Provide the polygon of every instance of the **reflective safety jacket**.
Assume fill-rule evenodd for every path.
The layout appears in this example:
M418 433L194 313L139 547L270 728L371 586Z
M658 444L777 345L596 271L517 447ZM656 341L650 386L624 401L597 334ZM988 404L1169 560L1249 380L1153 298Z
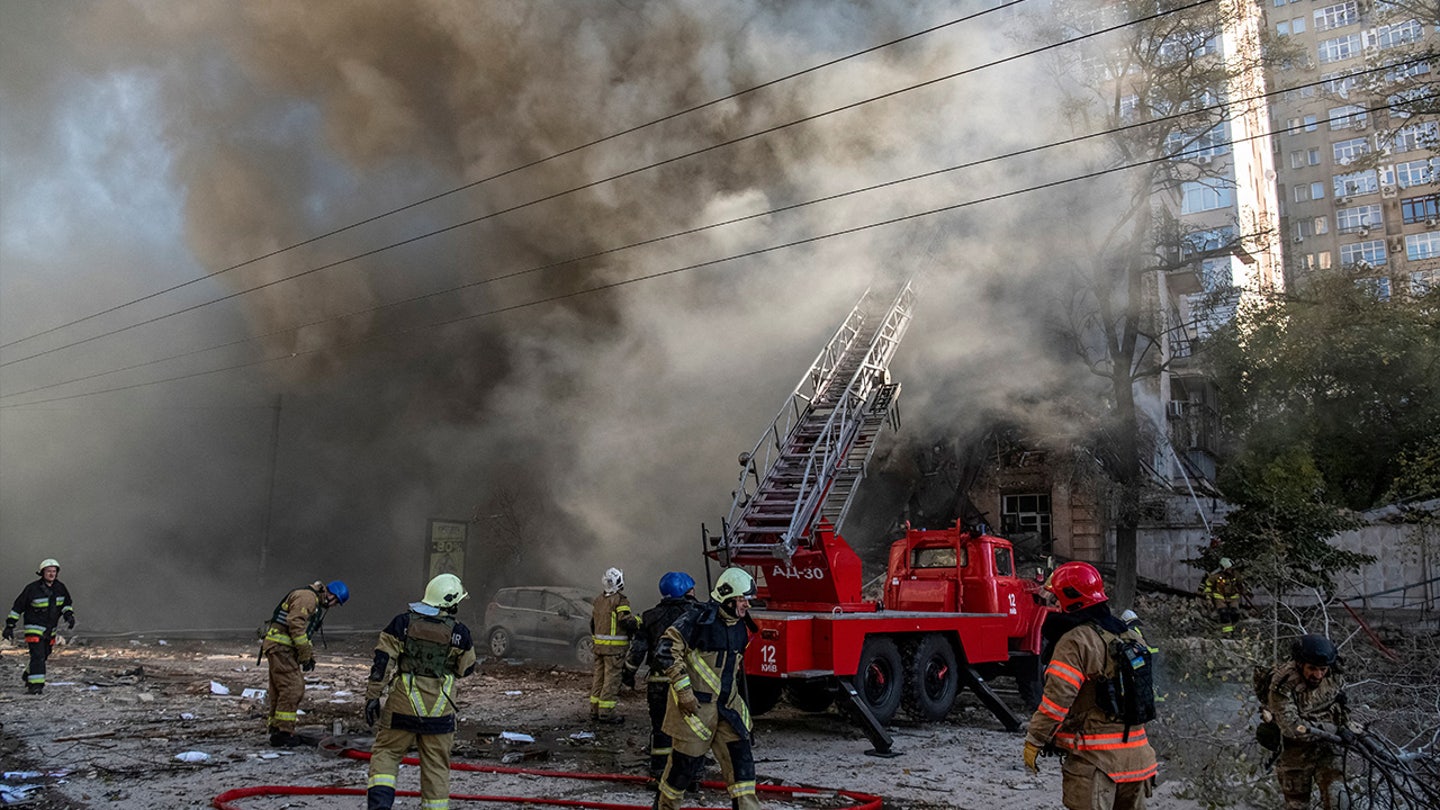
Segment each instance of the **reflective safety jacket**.
M23 632L27 640L36 640L57 627L63 614L73 614L73 601L65 585L57 579L51 584L40 578L25 587L14 602L6 621L13 624L23 619Z
M1116 668L1105 639L1092 623L1087 622L1066 632L1057 643L1046 673L1043 697L1028 726L1027 741L1042 748L1051 743L1093 764L1117 783L1144 781L1157 773L1156 755L1149 743L1143 726L1128 727L1113 719L1098 706L1096 680L1116 677ZM1138 635L1115 620L1118 631L1138 639Z
M1331 734L1348 721L1348 714L1344 703L1342 678L1333 670L1317 687L1311 688L1300 672L1297 664L1290 660L1276 667L1270 681L1267 708L1280 729L1287 748L1298 741L1309 741L1308 735L1299 731L1299 727L1311 728L1324 723Z
M682 596L664 599L641 615L637 632L632 640L626 663L628 668L636 671L641 663L648 663L648 682L668 682L665 670L655 661L660 639L665 630L696 603L694 599Z
M389 691L378 727L423 734L445 734L455 732L454 685L456 678L470 675L476 668L477 659L469 627L448 616L424 616L412 610L395 616L379 636L366 686L366 701L381 698L388 685Z
M712 738L720 720L727 722L742 739L748 739L752 720L742 691L744 679L743 654L751 635L758 629L748 617L743 620L729 616L714 601L694 604L662 633L654 654L655 666L664 672L670 683L670 697L661 730L677 739L707 742ZM685 713L678 704L692 693L700 705L696 714Z
M276 607L263 638L262 653L267 654L279 647L293 647L298 660L303 663L313 659L312 635L321 628L325 612L320 606L320 593L311 585L292 590Z
M621 591L610 594L601 594L594 599L592 611L592 628L593 650L596 655L620 655L625 653L631 637L639 629L627 598Z
M1238 606L1241 598L1241 592L1238 580L1234 575L1223 570L1206 573L1201 584L1200 593L1202 597L1216 607L1231 607Z

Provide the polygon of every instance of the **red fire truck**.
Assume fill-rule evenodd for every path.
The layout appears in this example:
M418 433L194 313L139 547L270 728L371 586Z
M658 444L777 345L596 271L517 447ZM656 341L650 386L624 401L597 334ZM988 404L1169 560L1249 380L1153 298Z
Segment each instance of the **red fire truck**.
M1010 541L958 525L938 530L910 530L891 546L883 587L876 599L864 596L861 558L838 534L883 425L897 425L896 403L901 386L889 379L888 364L909 323L914 301L913 284L904 284L887 309L878 310L868 291L816 359L752 451L741 455L742 472L720 534L705 533L706 555L722 564L745 566L757 575L757 608L751 614L760 628L745 656L752 713L768 711L783 696L802 710L823 711L834 701L861 723L880 755L890 752L890 739L883 728L901 708L917 719L941 719L951 711L962 685L969 687L1009 730L1019 729L1020 721L985 682L998 674L1015 677L1025 703L1038 702L1041 626L1051 610L1042 604L1039 580L1019 576Z

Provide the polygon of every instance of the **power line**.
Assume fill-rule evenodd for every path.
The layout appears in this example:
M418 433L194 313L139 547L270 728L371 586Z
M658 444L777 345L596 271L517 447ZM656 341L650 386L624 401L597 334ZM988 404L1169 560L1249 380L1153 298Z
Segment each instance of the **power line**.
M1303 88L1322 85L1331 80L1317 80L1248 97L1215 104L1017 150L883 182L641 240L446 288L226 342L198 348L125 366L0 395L0 400L20 396L248 343L279 335L421 301L609 255L759 218L788 212L815 205L953 172L1159 124L1199 116ZM1396 64L1355 71L1341 78L1351 78L1394 69Z
M302 271L104 332L0 363L1 368L116 335L328 269L424 240L448 232L654 169L839 113L1048 51L1113 32L1128 27L1212 3L1217 0L1197 0L1189 4L1166 10L968 68L737 137L537 198L323 264Z
M1072 176L954 204L786 242L653 273L495 308L480 312L379 333L355 340L232 364L227 366L181 374L149 381L9 405L0 404L0 409L22 407L129 390L247 368L321 352L342 349L550 303L766 254L971 207L1173 160L1176 155L1163 155L1156 157ZM1302 123L1273 132L1266 132L1222 142L1231 146L1302 129L1306 126ZM1366 109L1373 112L1395 106L1388 104Z
M5 343L0 343L1 350L132 306L189 286L320 241L403 212L616 139L829 67L999 11L1018 5L1026 0L1008 0L999 5L957 18L799 70L589 141L513 167L282 247L178 284L117 304L81 317Z

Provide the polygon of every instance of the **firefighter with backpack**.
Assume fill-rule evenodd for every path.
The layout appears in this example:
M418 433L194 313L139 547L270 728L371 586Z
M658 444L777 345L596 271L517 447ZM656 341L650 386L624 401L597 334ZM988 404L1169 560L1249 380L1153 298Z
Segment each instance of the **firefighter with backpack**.
M1144 723L1155 717L1150 650L1140 635L1111 613L1101 576L1091 564L1071 561L1056 568L1045 588L1054 594L1064 615L1077 623L1060 637L1046 671L1043 697L1029 724L1023 752L1025 767L1038 774L1037 757L1048 750L1059 749L1064 757L1062 798L1064 806L1073 810L1104 808L1139 810L1153 791L1157 769L1156 754L1148 742Z
M365 721L377 730L372 748L367 785L367 810L388 810L394 804L398 767L412 746L418 750L420 762L420 790L423 810L442 810L449 807L450 761L456 729L455 679L473 674L477 660L469 628L455 618L459 603L468 596L459 577L445 572L429 580L422 601L410 603L407 610L395 616L380 634L366 686Z
M347 603L350 589L343 581L335 580L327 584L318 581L291 591L276 605L269 620L260 627L261 647L260 656L267 660L269 680L267 722L270 746L293 748L303 741L295 733L299 705L305 692L304 674L313 670L316 664L312 639L321 629L328 609Z

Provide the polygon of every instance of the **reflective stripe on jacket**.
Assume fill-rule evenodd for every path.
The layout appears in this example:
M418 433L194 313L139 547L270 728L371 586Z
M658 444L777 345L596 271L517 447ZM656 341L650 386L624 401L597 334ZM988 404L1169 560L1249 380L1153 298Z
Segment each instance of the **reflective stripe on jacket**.
M627 597L621 591L610 594L601 594L594 600L592 610L592 636L595 654L624 654L631 637L637 630L637 624Z
M662 726L663 731L678 740L709 741L721 720L727 722L741 738L747 738L752 726L750 713L742 692L744 673L743 654L755 626L750 621L728 617L715 602L696 603L663 632L654 654L655 665L663 670L670 682L670 696ZM698 703L698 711L687 714L678 704L691 693Z
M303 663L313 658L313 649L310 634L313 630L312 619L316 617L320 604L319 595L310 585L292 590L281 603L265 634L262 651L268 653L277 646L293 647L298 660Z
M411 621L425 621L408 612L395 616L379 636L374 654L374 660L366 685L366 701L381 698L389 687L379 728L389 728L421 734L442 734L455 732L455 682L457 677L467 676L475 670L477 660L470 631L463 623L455 622L451 629L450 648L445 665L446 673L440 677L405 672L403 657Z
M56 628L62 615L73 613L73 601L65 585L58 579L48 585L42 577L26 586L15 600L6 621L14 623L24 619L23 631L28 636L39 636Z
M1026 740L1042 748L1051 742L1090 762L1116 782L1134 782L1148 779L1157 773L1156 755L1149 743L1143 726L1129 727L1113 721L1097 704L1095 679L1115 677L1115 665L1099 632L1088 622L1065 632L1056 645L1053 657L1046 670L1043 697L1029 724Z

